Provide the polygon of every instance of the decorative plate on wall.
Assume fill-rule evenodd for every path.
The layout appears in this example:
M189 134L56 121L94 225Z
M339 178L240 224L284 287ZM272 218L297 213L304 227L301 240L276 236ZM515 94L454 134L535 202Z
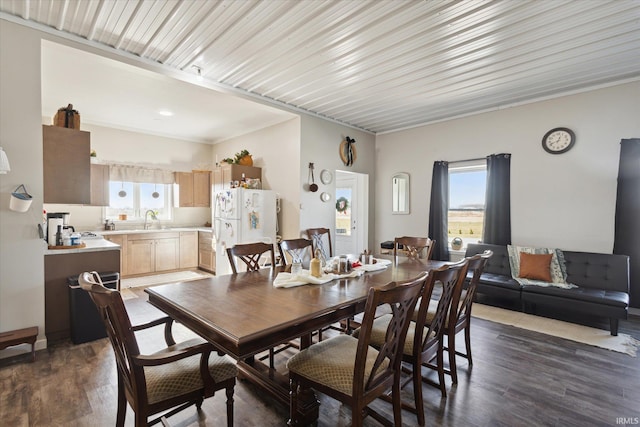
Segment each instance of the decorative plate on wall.
M331 171L324 169L321 171L320 178L322 183L326 185L330 184L332 182L333 176L331 172Z

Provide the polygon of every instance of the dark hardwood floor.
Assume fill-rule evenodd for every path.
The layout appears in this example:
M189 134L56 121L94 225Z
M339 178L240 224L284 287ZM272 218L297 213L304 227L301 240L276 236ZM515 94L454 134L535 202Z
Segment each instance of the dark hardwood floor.
M464 359L459 358L459 384L453 387L447 378L448 398L441 399L439 390L427 385L423 386L428 426L611 426L638 423L640 415L640 358L474 318L472 337L474 364L472 370ZM36 353L36 363L29 363L30 354L0 361L0 426L114 426L116 414L116 377L114 357L108 339L102 339L79 345L63 342ZM288 411L257 392L251 384L241 380L236 386L235 401L235 426L285 426ZM226 426L224 393L219 393L205 401L199 414L193 406L168 419L172 426ZM319 426L350 426L350 410L329 398L319 396L321 402ZM640 319L636 317L620 323L620 331L640 339ZM140 297L126 301L129 310L139 312L147 305L145 295L139 287L135 291ZM157 329L155 337L143 336L141 346L149 349L161 340L162 331ZM403 411L403 425L416 426L415 415ZM390 404L376 401L375 406L391 415ZM607 329L608 321L585 322ZM133 413L128 409L126 426L133 425ZM288 356L286 351L279 355L278 362L284 364ZM409 385L403 392L408 400L413 393ZM372 419L366 419L365 426L379 425ZM506 306L502 301L484 301Z

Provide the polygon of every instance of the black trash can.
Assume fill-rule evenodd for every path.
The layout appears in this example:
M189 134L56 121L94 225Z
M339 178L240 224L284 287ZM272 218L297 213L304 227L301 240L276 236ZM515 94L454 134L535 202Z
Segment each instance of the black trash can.
M107 337L106 330L95 305L91 299L88 292L79 287L78 278L77 276L68 277L70 308L70 325L71 339L74 344L79 344ZM104 286L111 289L117 289L119 278L119 272L98 272Z

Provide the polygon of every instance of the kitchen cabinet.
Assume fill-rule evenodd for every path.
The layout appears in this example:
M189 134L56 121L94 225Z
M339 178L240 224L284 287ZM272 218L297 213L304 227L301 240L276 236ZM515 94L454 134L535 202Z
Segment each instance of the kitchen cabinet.
M188 231L186 232L180 232L180 269L196 268L198 264L198 231Z
M120 272L120 251L118 247L110 250L69 253L58 253L44 255L45 303L45 334L49 344L70 338L70 304L68 278L77 276L84 271L113 272Z
M109 166L102 164L90 164L91 188L91 206L109 206L110 199L109 198Z
M208 171L194 171L192 172L176 172L176 187L175 199L177 203L177 207L210 207L210 191L211 173Z
M214 169L212 175L213 181L212 185L214 193L222 190L231 188L230 186L230 182L235 181L240 181L244 172L245 178L260 179L262 183L262 175L261 168L252 166L247 166L235 164L222 164Z
M54 126L43 125L43 203L70 204L91 204L90 132Z
M108 235L103 235L104 239L120 245L120 257L121 275L127 275L127 234L110 234Z
M198 268L209 272L214 273L215 269L215 251L212 245L212 231L198 231Z
M147 233L131 234L127 235L126 252L126 276L139 275L172 270L176 270L180 268L180 232L159 232L157 233Z

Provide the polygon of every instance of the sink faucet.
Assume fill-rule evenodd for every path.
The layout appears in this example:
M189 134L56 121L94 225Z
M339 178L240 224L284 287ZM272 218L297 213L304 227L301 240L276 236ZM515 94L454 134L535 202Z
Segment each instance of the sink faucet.
M145 230L149 229L149 228L151 224L149 223L148 222L148 218L150 214L152 220L156 220L158 219L155 211L151 210L147 210L145 214L145 218L144 227Z

